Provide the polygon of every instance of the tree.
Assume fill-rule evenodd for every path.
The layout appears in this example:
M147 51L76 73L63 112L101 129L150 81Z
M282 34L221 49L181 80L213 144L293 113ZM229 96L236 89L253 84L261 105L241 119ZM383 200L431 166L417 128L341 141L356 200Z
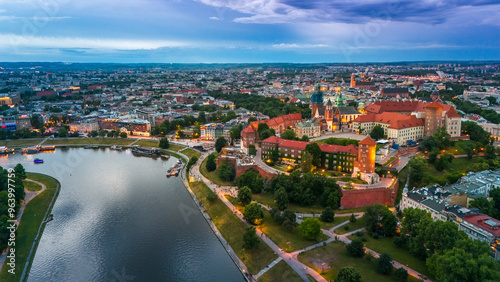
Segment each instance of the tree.
M489 195L492 199L493 211L492 209L493 217L498 218L500 218L500 188L495 188L490 191Z
M296 222L296 214L292 211L287 209L283 211L283 216L284 218L289 220L294 223Z
M297 136L296 135L295 131L291 129L288 129L284 131L280 136L282 139L295 140Z
M403 218L401 226L401 230L402 234L408 235L411 239L418 235L422 225L428 223L432 220L430 213L424 210L410 207L403 210Z
M351 267L342 267L336 277L334 281L337 282L361 282L361 274L355 268Z
M359 239L355 239L351 241L351 243L346 246L346 248L349 254L354 257L362 257L364 254L364 243Z
M236 125L232 127L231 126L230 133L230 138L233 140L242 138L241 137L242 125Z
M90 132L89 132L88 136L91 137L97 137L98 136L98 132L94 130Z
M31 124L34 128L38 129L43 125L38 115L34 114L33 116L32 114L31 120Z
M218 153L220 153L223 147L225 147L227 144L227 142L225 138L224 137L220 137L216 140L215 144L215 148Z
M108 131L106 130L100 130L98 134L99 134L99 136L103 138L107 135Z
M210 154L207 158L207 160L205 164L206 168L208 172L215 171L217 168L216 159L216 155L214 154Z
M412 185L415 185L421 181L427 169L427 166L425 162L422 158L413 158L408 162L409 168L409 180L411 181Z
M392 213L387 207L380 204L373 204L365 207L365 212L364 216L365 222L365 227L368 232L381 232L387 236L391 236L395 233L396 227L396 218Z
M280 210L285 210L288 206L289 202L288 195L285 189L283 187L281 188L275 192L275 200L277 205Z
M18 177L22 179L26 179L26 172L22 164L18 163L20 164L17 164L14 168L15 173L16 177Z
M196 156L192 156L189 160L187 166L187 167L188 172L190 168L198 161L198 157Z
M262 131L260 135L260 139L263 140L264 140L272 136L275 136L275 130L273 129L269 129Z
M300 229L305 238L309 239L310 240L316 239L321 233L321 226L320 221L316 218L308 217L303 220L300 225Z
M312 172L314 168L314 167L312 164L313 159L312 155L308 152L307 151L303 151L302 153L301 162L301 171L305 173Z
M252 116L253 117L251 117L246 121L249 123L254 122L252 121L257 121L257 118Z
M349 220L351 223L355 223L357 220L356 216L353 214L351 214L351 216Z
M257 236L255 227L251 226L250 226L246 228L246 231L243 236L243 248L246 249L252 249L258 246L260 242L259 237Z
M251 203L252 199L252 194L251 189L246 186L243 187L238 190L238 200L242 205L246 205Z
M306 145L305 151L306 151L311 154L313 158L312 163L316 167L320 165L321 160L321 156L322 152L318 144L316 143L310 143Z
M490 216L494 217L493 214L493 206L492 202L488 201L488 199L484 197L480 197L471 201L469 205L470 208L477 208L481 210L481 212Z
M402 267L395 270L394 275L398 280L403 281L407 281L408 275L408 273L406 269Z
M66 128L60 128L58 131L58 136L61 137L67 137L68 135L68 130L67 132Z
M256 203L252 203L245 206L245 210L243 214L243 219L247 220L250 223L255 225L259 225L264 217L264 213L261 206Z
M198 121L201 123L205 123L206 121L206 116L204 111L200 111L198 115Z
M392 271L392 259L390 255L386 253L382 253L378 259L377 260L377 272L381 274L387 275L391 273Z
M282 225L288 232L292 232L295 229L296 223L291 221L292 220L286 219L285 220L282 224Z
M308 136L307 135L303 135L300 140L301 141L309 142L310 140Z
M496 158L496 154L495 147L492 145L489 144L485 146L485 151L484 155L486 159L494 159Z
M269 127L266 123L259 123L257 129L257 130L260 140L264 140L266 138L262 138L262 133L270 128Z
M219 166L218 171L218 177L227 182L233 181L236 174L236 171L234 167L230 165L223 164Z
M123 138L127 138L127 132L120 132L120 137Z
M372 129L371 134L370 132L370 137L375 140L378 140L383 138L384 134L384 130L381 125L375 125Z
M255 156L257 152L255 146L253 145L249 145L249 155Z
M323 211L321 215L321 220L324 222L332 222L334 221L334 217L335 215L334 210L330 207L326 207Z
M434 164L436 161L439 154L439 148L438 150L437 148L433 150L429 153L428 158L428 162L432 164Z
M159 147L163 149L168 149L169 147L169 142L167 138L161 138L159 142Z
M473 254L469 253L462 249L455 247L452 250L448 250L441 254L436 254L427 260L427 265L430 273L439 281L500 281L500 276L499 265L487 254L483 254L476 258Z

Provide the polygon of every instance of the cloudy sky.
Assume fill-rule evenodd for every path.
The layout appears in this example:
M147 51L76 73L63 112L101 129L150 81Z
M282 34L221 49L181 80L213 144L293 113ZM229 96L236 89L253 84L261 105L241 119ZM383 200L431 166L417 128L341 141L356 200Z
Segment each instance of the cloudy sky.
M203 63L250 62L372 62L437 60L500 60L500 0L387 0L182 0L0 0L0 61L120 62Z

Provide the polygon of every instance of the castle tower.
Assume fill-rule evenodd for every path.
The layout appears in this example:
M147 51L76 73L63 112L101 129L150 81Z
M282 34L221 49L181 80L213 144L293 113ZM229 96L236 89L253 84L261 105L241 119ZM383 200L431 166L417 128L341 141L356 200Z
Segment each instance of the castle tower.
M427 137L433 135L437 129L438 128L442 126L442 115L443 107L438 102L434 101L426 106L425 109L425 115L424 136Z
M353 73L351 76L351 88L356 88L356 81Z
M332 130L333 120L333 114L334 116L333 109L333 105L331 101L332 100L328 100L327 104L326 102L325 115L325 120L327 124L328 130Z
M373 139L368 136L364 139L358 143L358 159L355 163L354 173L353 171L352 177L358 177L363 180L370 184L376 183L380 181L379 175L375 173L375 169L376 143Z
M312 117L315 117L317 109L321 107L324 107L323 102L323 94L320 90L320 86L318 83L317 88L317 92L313 93L311 97L311 100L310 107L312 111L311 113Z

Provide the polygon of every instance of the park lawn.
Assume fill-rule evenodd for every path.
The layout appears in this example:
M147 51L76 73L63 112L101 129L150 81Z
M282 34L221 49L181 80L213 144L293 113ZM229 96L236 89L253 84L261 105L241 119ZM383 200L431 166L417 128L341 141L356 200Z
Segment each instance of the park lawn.
M315 204L311 206L302 206L292 203L290 203L287 209L298 213L311 214L321 214L324 209L323 207L318 204ZM270 207L274 207L276 206L274 202L274 196L270 193L261 193L255 194L255 192L252 196L253 200L254 200L262 204Z
M252 274L256 274L266 266L276 259L278 257L259 237L260 243L254 250L247 250L243 249L243 242L242 238L248 226L242 221L217 197L216 201L212 203L207 200L207 195L210 193L214 193L202 182L189 182L190 186L193 191L205 209L220 232Z
M362 216L361 218L357 218L356 222L354 223L349 222L349 223L341 227L334 230L334 233L341 235L347 233L357 230L364 227L365 225L364 219ZM347 231L344 226L348 226L349 227Z
M394 239L397 237L383 237L378 239L374 239L368 236L365 231L364 236L366 239L365 246L379 253L388 253L392 258L394 260L413 269L422 274L429 276L428 268L427 267L425 261L419 259L410 254L409 251L403 248L398 248L394 243ZM347 238L352 240L359 237L353 234Z
M133 145L137 145L145 147L154 147L158 148L159 146L159 141L157 140L141 140L137 142Z
M346 250L346 245L338 240L325 245L302 253L298 255L298 260L312 268L323 276L328 281L334 281L341 267L352 267L361 273L362 281L378 282L393 281L398 281L393 275L382 275L376 272L376 262L375 258L370 261L365 258L356 258L349 255ZM323 261L331 268L326 268L323 274L319 266ZM418 281L409 276L408 281Z
M169 148L167 149L174 151L178 151L183 149L187 147L181 145L175 144L170 143L169 146Z
M327 240L329 237L321 233L317 240L309 240L304 237L301 232L298 226L291 232L289 232L281 225L275 222L268 211L264 211L264 218L261 225L258 226L261 231L263 232L274 242L282 249L286 252L290 252L304 248L308 246L313 245L319 242Z
M273 282L277 281L298 282L302 282L303 280L285 261L281 260L280 262L275 265L269 270L259 277L257 281L262 282Z
M29 262L27 262L27 258L41 223L47 211L52 209L51 203L52 199L58 190L56 188L58 184L57 180L45 175L33 173L27 173L27 177L44 183L47 187L47 189L34 198L26 206L17 231L15 251L16 255L16 269L14 275L7 272L9 268L4 262L4 264L0 273L0 281L20 281L23 269L26 263L28 263L28 272L36 252L36 248L41 237L36 242L34 251ZM43 233L44 226L43 225L40 235Z
M365 207L357 207L359 208L355 208L341 209L335 210L335 214L338 215L351 215L352 213L363 212L365 211Z
M42 188L42 186L36 183L30 181L24 180L23 179L23 183L25 188L26 189L30 191L40 191Z
M43 145L97 145L95 144L104 145L129 145L135 141L134 139L120 138L66 138L64 139L50 139L43 143Z
M206 165L208 158L208 157L204 159L199 168L200 173L205 177L214 183L221 186L232 186L235 184L232 182L228 182L223 180L219 178L217 170L210 172L206 169ZM183 150L182 154L184 152ZM218 157L218 155L215 156Z
M349 220L350 216L343 216L341 217L335 217L333 222L325 222L321 221L321 228L327 230L328 230L344 222Z
M190 159L190 158L196 156L194 157L200 158L201 154L199 151L189 148L186 149L181 151L180 153L184 154L185 155Z
M5 140L0 141L0 146L15 147L30 146L34 146L38 144L45 139L41 138L29 138L27 139L19 139L7 141Z

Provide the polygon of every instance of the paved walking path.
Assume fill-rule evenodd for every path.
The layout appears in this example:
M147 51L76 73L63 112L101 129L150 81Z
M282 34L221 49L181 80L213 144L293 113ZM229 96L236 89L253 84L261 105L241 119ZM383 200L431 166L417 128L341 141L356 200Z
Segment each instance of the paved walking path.
M257 279L270 269L275 265L281 261L282 259L282 257L278 257L277 259L263 269L256 275L255 274L255 278L257 278Z
M143 139L139 138L137 139L128 145L129 146L131 146L138 142L142 140Z
M47 189L46 185L40 182L34 180L28 179L24 179L27 181L35 183L41 186L42 188L41 190L37 191L30 191L24 188L25 192L25 197L16 217L16 225L19 226L20 222L21 219L26 206L31 200L41 193ZM5 261L8 252L7 248L0 256L0 271L1 271Z

